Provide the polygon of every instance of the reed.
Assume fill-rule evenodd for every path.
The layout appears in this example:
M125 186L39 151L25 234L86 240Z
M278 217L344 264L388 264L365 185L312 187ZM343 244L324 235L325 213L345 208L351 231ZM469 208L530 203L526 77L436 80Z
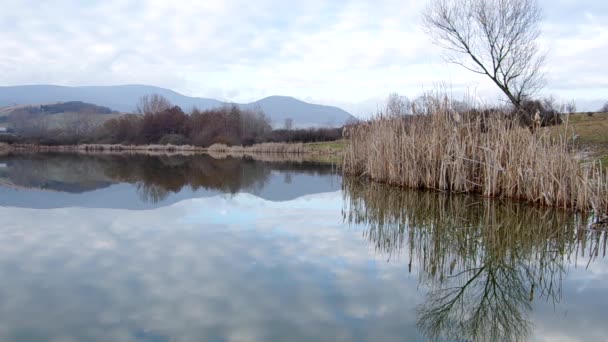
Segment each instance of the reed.
M566 133L568 128L565 123L562 134L550 134L544 127L533 131L520 125L503 113L497 112L476 115L472 112L461 114L454 113L449 100L428 100L424 107L426 115L400 116L380 116L365 123L348 128L344 131L348 140L343 159L344 173L368 178L375 181L411 188L478 194L488 197L511 198L541 205L585 211L591 210L599 214L608 213L608 175L599 162L582 163L573 151L573 143Z

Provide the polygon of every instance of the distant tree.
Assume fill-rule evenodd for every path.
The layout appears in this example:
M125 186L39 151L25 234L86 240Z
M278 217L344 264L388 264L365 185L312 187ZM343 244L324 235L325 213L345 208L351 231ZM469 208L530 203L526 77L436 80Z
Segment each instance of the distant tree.
M162 96L157 94L150 95L145 95L141 97L138 101L136 108L136 113L141 114L153 114L161 112L169 109L173 106L169 100Z
M143 118L140 115L128 114L113 119L107 120L103 125L101 129L100 135L105 142L112 143L119 143L136 144L143 143L143 139L141 138L141 134Z
M187 128L188 116L183 112L179 106L175 106L159 112L153 113L148 113L144 115L142 127L142 134L143 138L146 143L158 143L163 136L167 134L184 134Z
M608 102L606 102L599 111L605 113L607 113L608 111Z
M572 101L565 105L565 108L566 112L572 114L572 113L576 113L577 110L576 105L574 100L570 100Z
M10 127L19 135L30 137L42 137L47 135L49 131L49 125L43 114L39 112L31 107L26 107L14 111L9 114L8 122Z
M432 0L423 14L424 27L437 45L445 48L447 61L460 65L473 72L489 77L507 97L521 116L529 117L535 113L523 113L522 102L536 93L544 84L541 69L544 59L537 46L536 41L540 34L539 24L542 16L535 0Z
M395 93L391 93L387 99L386 112L387 116L400 116L410 114L410 102L408 98L404 96L400 96L399 94Z
M286 118L284 124L284 128L285 130L289 130L293 129L293 119L289 118Z
M83 111L85 112L76 112L64 113L61 124L61 128L64 134L75 139L78 139L92 135L96 127L95 117L94 113Z

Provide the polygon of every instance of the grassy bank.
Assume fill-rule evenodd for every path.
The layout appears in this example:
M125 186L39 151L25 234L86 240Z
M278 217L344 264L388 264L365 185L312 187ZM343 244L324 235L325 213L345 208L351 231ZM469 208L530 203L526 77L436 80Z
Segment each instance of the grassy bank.
M250 146L227 146L223 144L215 144L209 147L208 151L219 152L236 152L259 153L304 153L327 154L339 154L343 152L346 145L345 140L340 140L336 141L311 143L263 143Z
M336 142L312 143L266 143L249 146L228 146L221 144L215 144L208 148L188 145L134 145L112 144L97 144L63 145L55 146L24 144L0 144L0 153L7 153L11 151L33 153L56 152L91 153L109 153L113 154L128 153L157 154L187 154L208 153L217 156L225 155L236 156L246 156L258 159L284 160L289 161L311 161L336 164L340 161L340 156L345 145L345 141L334 141Z
M608 168L608 113L593 113L591 116L585 113L571 114L567 118L568 128L568 136L575 138L575 147L585 161L590 161L594 160L601 161L604 168ZM556 136L562 133L563 129L559 127L553 127L550 133Z
M188 145L133 145L111 144L90 144L68 145L59 145L55 146L24 144L14 144L9 148L14 151L31 152L140 152L144 153L151 152L203 152L206 150L200 147Z
M541 205L579 210L592 210L598 213L608 213L608 175L598 162L582 163L574 149L574 143L566 133L570 127L566 125L561 126L563 133L553 135L550 129L540 128L534 133L497 113L484 119L474 115L467 119L452 115L448 103L430 103L432 115L403 118L381 117L348 130L349 142L345 150L344 169L346 173L369 178L376 181L412 188L478 194L489 197L511 198Z

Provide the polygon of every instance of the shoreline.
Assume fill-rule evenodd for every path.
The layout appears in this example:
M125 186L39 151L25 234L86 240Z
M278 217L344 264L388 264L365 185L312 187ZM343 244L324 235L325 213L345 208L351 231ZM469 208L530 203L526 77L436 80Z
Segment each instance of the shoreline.
M249 146L239 146L213 145L207 148L188 145L138 145L102 144L56 145L57 146L29 144L0 144L0 155L12 153L68 153L91 154L134 154L157 155L180 155L189 156L201 154L206 154L217 158L234 157L250 157L255 159L266 160L310 161L337 164L341 157L341 148L327 148L325 143L262 143Z

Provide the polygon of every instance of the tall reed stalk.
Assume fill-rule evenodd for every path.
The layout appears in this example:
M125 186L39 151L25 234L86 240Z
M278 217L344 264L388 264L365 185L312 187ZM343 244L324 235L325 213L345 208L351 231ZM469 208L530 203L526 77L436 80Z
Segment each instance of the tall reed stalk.
M582 163L572 150L572 140L567 137L567 126L559 136L552 136L542 127L533 132L529 128L522 127L506 115L498 112L476 115L472 113L456 114L451 108L450 101L430 100L425 105L426 115L390 117L382 116L344 130L348 140L343 163L344 171L348 174L367 177L372 180L412 188L478 194L489 197L511 198L541 205L585 211L590 210L602 215L608 212L608 175L599 162Z

